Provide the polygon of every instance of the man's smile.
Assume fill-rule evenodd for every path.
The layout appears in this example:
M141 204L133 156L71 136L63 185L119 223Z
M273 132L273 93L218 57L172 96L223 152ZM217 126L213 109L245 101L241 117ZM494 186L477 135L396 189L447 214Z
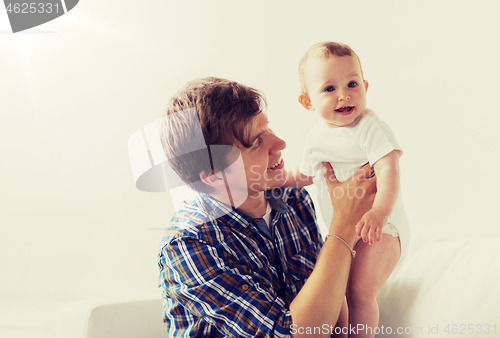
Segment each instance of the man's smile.
M282 169L284 166L284 162L282 158L280 157L276 163L271 166L272 167L267 168L267 170L280 169Z

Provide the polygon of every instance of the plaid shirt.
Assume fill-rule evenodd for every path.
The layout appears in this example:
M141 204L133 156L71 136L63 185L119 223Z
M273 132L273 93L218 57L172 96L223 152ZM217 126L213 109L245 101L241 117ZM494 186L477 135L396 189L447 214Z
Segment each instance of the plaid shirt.
M202 193L174 215L163 239L159 256L160 284L164 299L164 324L169 334L174 337L289 337L292 320L289 306L312 272L323 243L317 226L315 212L310 196L304 189L276 189L265 192L272 209L270 226L261 218L253 218ZM225 215L217 218L208 216L213 215Z

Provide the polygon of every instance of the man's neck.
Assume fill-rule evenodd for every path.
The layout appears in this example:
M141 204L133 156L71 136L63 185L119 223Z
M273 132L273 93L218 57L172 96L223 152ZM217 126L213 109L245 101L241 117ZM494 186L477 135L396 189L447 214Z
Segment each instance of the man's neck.
M236 208L240 211L244 213L253 217L261 217L265 215L267 207L267 201L265 197L264 192L255 192L243 195L239 197L234 195L235 191L234 190L232 195L228 189L222 193L212 192L210 195L216 199L226 204L231 205ZM231 200L227 197L231 194ZM241 200L242 198L246 198L242 201Z
M244 203L240 205L237 209L243 212L248 215L255 217L261 217L265 215L267 208L268 203L263 192L258 193L261 196L254 196L250 195L245 201Z

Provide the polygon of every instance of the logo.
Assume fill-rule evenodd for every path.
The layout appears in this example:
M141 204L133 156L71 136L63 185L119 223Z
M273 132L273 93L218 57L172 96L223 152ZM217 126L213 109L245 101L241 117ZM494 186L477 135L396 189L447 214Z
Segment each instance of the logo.
M214 175L218 175L223 178L227 199L236 209L248 198L248 190L240 188L242 182L246 182L245 170L240 151L237 147L225 145L213 145L207 146L204 139L198 115L193 107L192 108L165 116L146 125L132 134L129 139L128 146L132 173L136 186L140 190L148 192L169 192L176 211L182 208L184 200L188 200L196 197L195 187L205 185L200 178L200 173L196 168L210 168ZM198 215L202 221L207 222L222 216L231 210L215 209L205 215ZM174 140L169 155L165 154L162 143L162 130L164 138ZM189 136L178 137L178 131L181 129L189 132ZM182 178L174 168L183 172ZM189 170L193 165L195 169Z
M13 33L14 33L38 26L55 19L65 14L74 8L79 1L80 0L65 0L25 1L20 1L4 0L5 6Z

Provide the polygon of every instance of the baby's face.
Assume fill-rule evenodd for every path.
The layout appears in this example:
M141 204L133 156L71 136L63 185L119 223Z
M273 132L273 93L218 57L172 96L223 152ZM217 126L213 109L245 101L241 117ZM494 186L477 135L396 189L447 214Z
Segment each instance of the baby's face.
M366 91L368 87L368 83L363 80L360 66L358 60L355 56L331 56L327 58L312 58L307 61L305 69L305 83L307 90L307 94L299 97L300 102L308 109L317 111L328 127L342 127L350 124L364 112L366 108Z

